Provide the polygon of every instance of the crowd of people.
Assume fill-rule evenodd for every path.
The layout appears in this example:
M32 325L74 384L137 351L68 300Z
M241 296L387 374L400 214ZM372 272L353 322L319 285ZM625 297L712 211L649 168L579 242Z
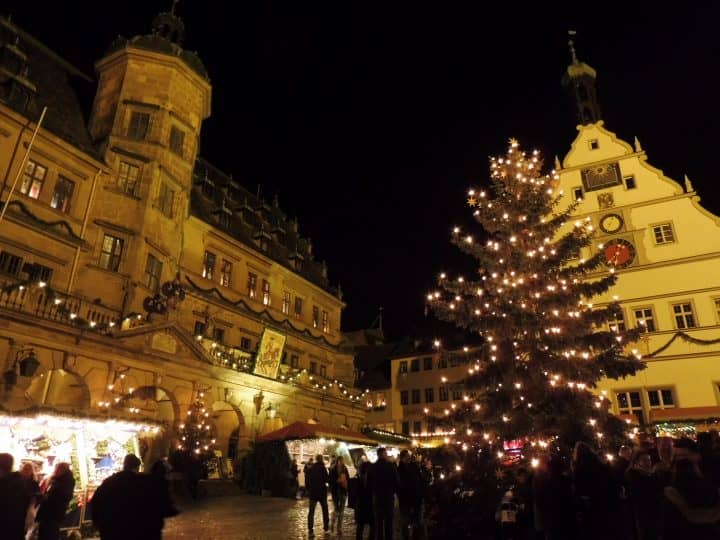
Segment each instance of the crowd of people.
M135 455L129 454L124 459L123 470L105 479L98 488L89 502L90 514L102 540L157 540L161 538L165 519L178 513L172 502L166 477L166 465L161 461L156 462L147 474L139 473L141 462ZM14 460L12 455L2 453L0 457L0 540L60 540L61 527L74 493L75 481L69 464L62 462L56 464L53 473L38 483L33 465L25 462L19 471L13 471Z
M591 540L707 540L720 538L720 441L710 433L702 433L696 442L684 437L674 441L670 438L660 439L655 447L646 443L634 448L622 446L616 456L600 456L584 443L577 443L570 464L555 456L544 456L532 474L526 469L517 470L512 484L503 499L506 512L499 510L500 537L506 540L560 540L581 538Z
M467 475L452 469L439 473L428 458L402 451L396 462L381 448L376 462L360 461L355 478L347 479L347 469L341 457L332 462L329 473L320 454L313 463L305 465L306 493L309 499L308 532L313 537L316 505L321 504L323 530L342 535L342 520L346 505L354 510L357 540L361 540L367 528L371 540L390 540L399 527L401 538L483 538L501 540L698 540L720 539L720 439L714 433L701 433L697 440L661 438L655 446L644 442L636 447L622 446L616 455L599 454L584 442L576 445L571 459L549 454L541 457L530 467L502 467L489 475L493 489L468 486ZM489 498L492 509L489 520L482 516ZM333 503L332 516L328 508L328 489ZM459 529L451 525L453 518L461 523Z

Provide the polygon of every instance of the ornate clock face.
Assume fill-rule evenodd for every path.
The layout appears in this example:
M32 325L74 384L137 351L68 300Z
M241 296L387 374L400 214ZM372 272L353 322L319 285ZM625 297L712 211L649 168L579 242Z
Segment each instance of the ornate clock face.
M617 268L622 268L627 266L632 263L636 255L635 247L629 241L622 239L614 239L604 244L603 252L605 260L605 264L610 267Z
M618 214L606 214L600 221L600 227L602 231L609 234L616 233L621 229L623 225L623 221L622 217Z

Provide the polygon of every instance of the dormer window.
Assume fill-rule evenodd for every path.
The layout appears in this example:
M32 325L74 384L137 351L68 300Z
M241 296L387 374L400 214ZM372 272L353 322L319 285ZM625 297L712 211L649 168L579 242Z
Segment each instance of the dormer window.
M593 139L589 141L589 147L591 150L595 150L599 149L599 142L597 139Z

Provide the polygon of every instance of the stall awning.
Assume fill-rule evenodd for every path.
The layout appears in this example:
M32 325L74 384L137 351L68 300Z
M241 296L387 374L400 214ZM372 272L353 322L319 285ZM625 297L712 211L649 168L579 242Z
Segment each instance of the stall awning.
M299 421L261 436L257 438L257 442L283 441L305 439L320 439L318 438L333 439L345 442L370 445L374 446L378 443L370 438L359 432L321 424L313 424Z
M681 407L651 410L650 417L652 422L692 421L696 421L720 418L720 406L706 406L702 407Z

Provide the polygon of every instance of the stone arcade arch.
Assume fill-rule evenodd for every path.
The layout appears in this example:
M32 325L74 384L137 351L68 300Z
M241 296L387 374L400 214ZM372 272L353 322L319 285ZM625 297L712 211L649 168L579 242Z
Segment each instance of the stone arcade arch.
M34 406L46 407L65 412L85 412L89 410L91 402L91 394L86 382L80 375L65 369L51 369L41 373L33 378L26 392L27 396L31 399Z
M146 467L150 466L154 461L165 457L169 454L175 435L175 423L179 413L179 406L175 397L170 391L162 387L149 385L134 389L132 394L123 399L120 407L127 408L139 409L139 417L161 423L165 426L159 435L152 437L141 437L139 443L141 458Z
M221 451L223 458L233 457L237 457L238 453L246 449L249 443L244 418L240 410L232 404L225 401L215 401L212 405L212 411L211 418L215 429L216 439L216 448Z

